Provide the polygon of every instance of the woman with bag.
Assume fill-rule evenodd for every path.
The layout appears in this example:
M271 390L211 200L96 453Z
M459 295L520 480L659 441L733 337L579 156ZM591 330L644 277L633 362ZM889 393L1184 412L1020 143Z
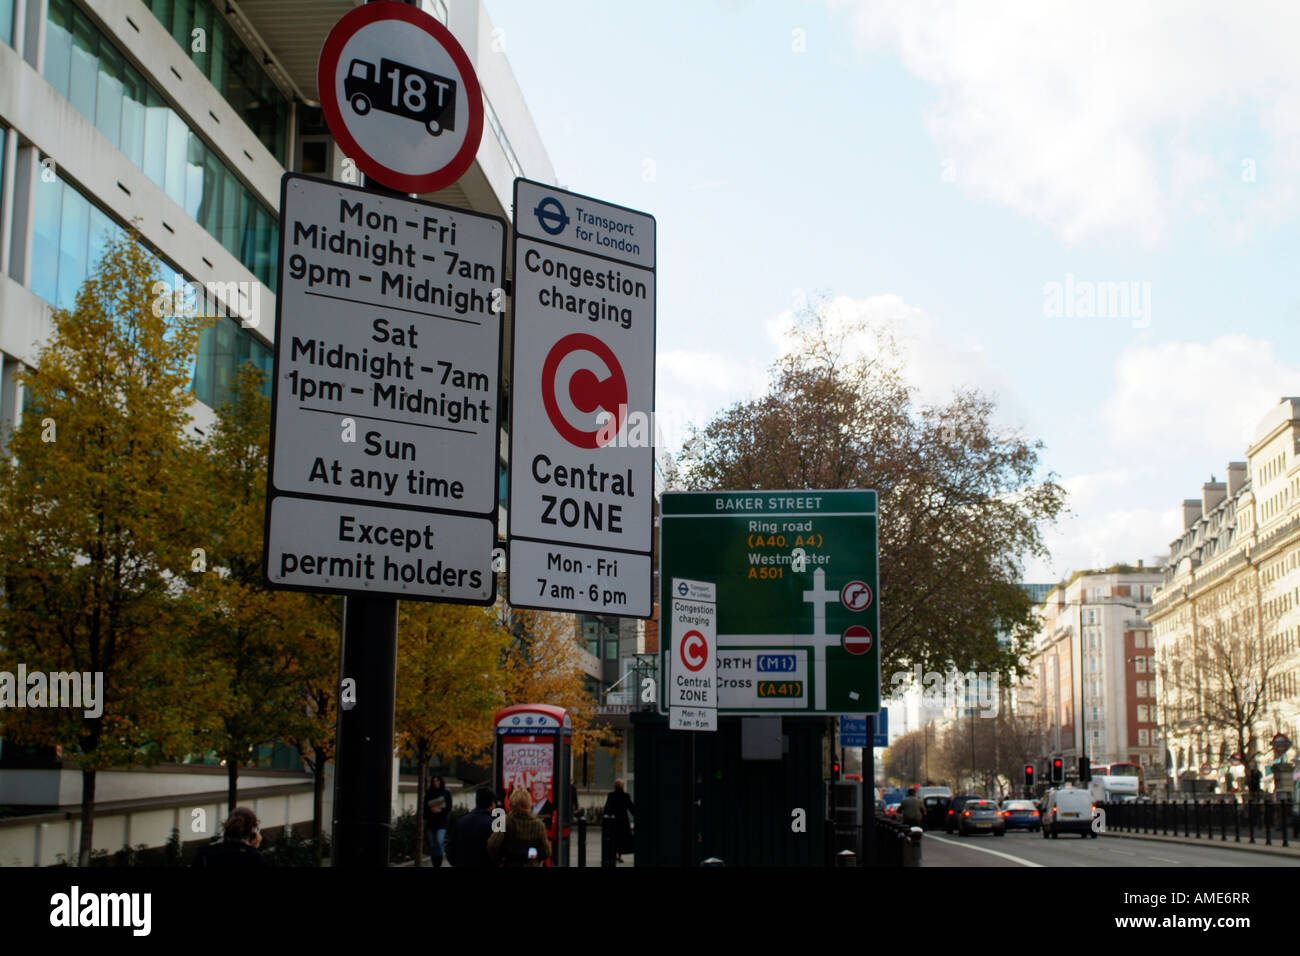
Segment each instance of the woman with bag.
M532 799L528 791L522 788L517 788L510 793L508 802L509 812L506 818L504 831L492 833L487 842L487 854L500 867L531 867L542 866L550 860L551 846L547 837L545 825L531 811Z

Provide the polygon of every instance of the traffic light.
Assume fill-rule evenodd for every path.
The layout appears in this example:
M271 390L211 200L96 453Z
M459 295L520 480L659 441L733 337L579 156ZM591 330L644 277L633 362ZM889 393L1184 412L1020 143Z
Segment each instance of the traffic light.
M1063 783L1064 779L1063 758L1057 757L1052 759L1051 772L1051 782L1055 784Z
M1034 783L1034 768L1032 764L1027 764L1024 769L1024 774L1025 786L1028 788L1032 788Z
M1086 756L1079 757L1079 778L1080 782L1085 783L1089 782L1091 778L1090 765L1090 758Z
M840 780L841 766L839 760L833 760L831 766L831 772L832 782L837 782Z

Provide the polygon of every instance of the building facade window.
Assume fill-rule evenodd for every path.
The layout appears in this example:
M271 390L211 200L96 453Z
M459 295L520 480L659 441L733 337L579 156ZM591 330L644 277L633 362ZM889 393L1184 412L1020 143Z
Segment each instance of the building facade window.
M15 0L0 0L0 40L11 47L13 43L13 27Z
M1139 746L1150 746L1150 732L1146 729L1139 729L1137 733Z
M122 228L78 191L57 178L47 182L42 176L37 183L33 237L32 291L58 309L74 309L77 292L98 261L107 243L122 234ZM202 332L192 386L197 399L216 409L229 400L231 380L243 362L251 361L265 372L264 393L269 396L273 358L271 350L233 320L223 316ZM176 269L154 256L158 277L174 289L177 281Z
M289 100L260 66L260 56L251 51L210 0L144 0L145 4L222 96L234 109L254 134L284 167L289 165L286 153L288 138Z
M263 205L181 117L70 0L49 0L44 74L47 81L156 184L272 291L276 289L277 227L275 215Z

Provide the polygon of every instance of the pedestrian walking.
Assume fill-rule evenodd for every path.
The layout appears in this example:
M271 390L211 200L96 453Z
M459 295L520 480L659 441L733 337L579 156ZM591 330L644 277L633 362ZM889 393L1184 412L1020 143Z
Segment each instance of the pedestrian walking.
M617 862L623 862L621 854L634 852L634 840L630 816L635 814L633 801L626 791L623 779L615 779L614 789L607 798L604 808L605 825L613 827L612 842Z
M459 818L451 827L446 840L446 858L454 868L485 868L494 866L487 850L488 842L493 832L494 809L497 803L489 786L475 791L475 809Z
M425 835L432 867L442 866L444 851L444 842L452 808L452 799L442 777L434 775L426 794L425 811Z
M262 841L258 818L252 810L246 807L237 807L223 825L223 837L221 841L209 844L200 850L195 866L201 868L230 869L262 868L265 864L259 849Z
M906 797L900 802L897 812L903 823L910 826L922 826L924 818L924 807L918 796L918 787L911 787Z
M504 832L492 832L486 848L490 857L498 866L510 867L541 866L550 859L551 849L544 824L531 812L532 799L528 791L517 787L509 796L509 812L506 819Z

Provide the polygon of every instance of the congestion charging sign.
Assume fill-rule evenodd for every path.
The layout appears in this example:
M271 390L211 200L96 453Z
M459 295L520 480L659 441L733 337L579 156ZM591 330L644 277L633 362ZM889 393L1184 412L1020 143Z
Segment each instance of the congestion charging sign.
M512 606L645 617L652 615L653 410L655 327L655 221L652 216L539 183L517 178L514 195L515 222L511 392L508 601Z
M467 54L447 29L433 17L413 6L385 0L357 6L337 22L326 38L318 64L317 81L322 111L332 134L345 154L368 176L392 188L409 193L434 192L454 183L472 164L481 140L484 118L483 96Z
M660 574L664 609L680 597L674 577L716 582L716 703L720 716L767 714L862 714L880 711L877 495L872 490L665 492L661 499ZM668 632L661 651L665 658L681 637L676 615L668 615ZM661 660L661 673L672 674L673 660ZM661 697L661 710L671 704Z

